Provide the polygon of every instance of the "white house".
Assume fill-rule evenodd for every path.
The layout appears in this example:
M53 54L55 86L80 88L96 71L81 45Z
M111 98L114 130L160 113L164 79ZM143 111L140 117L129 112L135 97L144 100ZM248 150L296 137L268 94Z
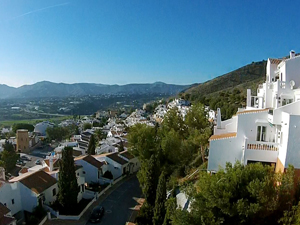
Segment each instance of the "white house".
M20 192L22 209L27 211L32 212L36 206L46 204L50 204L54 202L57 198L58 188L56 179L51 176L43 171L38 171L34 172L29 172L22 175L8 181L13 184L17 183L18 188ZM17 199L15 194L14 199L11 201L14 205L15 203L13 200Z
M283 59L268 59L266 71L266 80L264 84L259 85L256 96L251 96L251 90L247 90L247 107L244 109L239 109L236 115L230 119L225 121L221 121L221 114L219 108L217 115L217 124L214 128L214 135L211 136L210 141L208 165L208 170L213 172L218 170L220 166L224 168L227 161L234 164L237 160L244 164L255 162L261 162L274 165L277 171L283 171L289 164L293 165L296 169L300 169L300 150L299 146L300 142L300 78L300 56L295 56L295 52L291 50L289 58Z
M107 170L108 170L112 173L113 177L113 179L116 179L125 174L129 173L129 165L128 161L127 161L121 157L120 157L118 152L114 152L116 153L109 153L100 155L96 155L94 156L97 160L101 162L106 161L107 163Z
M92 183L100 183L100 179L105 171L106 171L106 164L105 162L101 162L97 160L92 156L88 155L84 155L86 156L81 156L74 159L76 165L81 165L83 168L83 173L85 178L85 182L89 184Z
M119 157L123 158L125 160L129 163L129 173L134 173L138 171L141 165L137 157L134 156L126 150L124 151L119 153Z

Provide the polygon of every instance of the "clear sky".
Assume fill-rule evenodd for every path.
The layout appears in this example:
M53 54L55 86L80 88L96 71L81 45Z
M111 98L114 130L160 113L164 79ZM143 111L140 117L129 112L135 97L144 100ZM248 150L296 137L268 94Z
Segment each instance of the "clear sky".
M254 61L258 61L272 57L280 57L288 55L291 49L300 52L300 1L221 0L87 0L0 0L0 83L16 87L25 84L30 84L44 80L55 82L74 83L80 82L112 84L142 83L160 81L168 83L183 84L200 83L238 68Z

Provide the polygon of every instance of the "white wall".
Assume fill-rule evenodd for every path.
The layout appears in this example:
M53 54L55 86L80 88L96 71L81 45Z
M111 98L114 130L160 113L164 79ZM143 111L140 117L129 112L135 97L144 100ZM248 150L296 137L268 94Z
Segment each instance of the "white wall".
M113 175L113 179L115 179L121 176L123 172L123 166L119 164L107 157L106 156L105 160L108 164L108 169Z
M223 168L225 168L226 164L226 162L231 162L233 165L237 160L241 162L242 156L242 149L243 141L240 140L235 137L236 138L230 138L226 139L216 140L210 142L209 154L208 167L208 171L217 171L219 170L219 166Z
M6 204L6 207L11 210L12 215L22 210L22 205L20 192L20 188L18 182L13 182L15 183L4 183L0 188L0 201L2 204ZM12 199L14 199L14 204L12 204Z
M295 168L300 169L300 122L300 116L296 115L290 115L289 118L289 127L287 124L286 126L289 131L288 132L287 151L286 160L284 165L286 166L284 167L288 167L289 164L293 165Z
M286 76L286 80L288 87L290 87L289 82L292 80L294 80L296 84L295 87L299 87L300 85L300 78L299 74L300 70L300 57L295 57L295 58L287 60L286 59L285 66Z
M76 159L75 164L84 166L83 167L83 171L86 173L82 175L85 177L85 182L88 183L94 182L97 183L99 181L98 176L98 168L95 167L87 162L83 160L77 160Z
M58 191L58 185L57 183L55 184L49 188L44 191L43 193L45 197L45 199L44 203L48 205L49 205L55 201L57 198L59 189ZM56 190L56 194L57 195L53 196L53 191L54 187Z
M20 191L23 211L24 210L31 212L37 205L38 204L37 195L21 183L19 182L20 187Z
M245 152L245 163L246 165L248 160L254 161L267 162L272 162L276 163L277 161L278 151L260 150L255 150L247 149Z

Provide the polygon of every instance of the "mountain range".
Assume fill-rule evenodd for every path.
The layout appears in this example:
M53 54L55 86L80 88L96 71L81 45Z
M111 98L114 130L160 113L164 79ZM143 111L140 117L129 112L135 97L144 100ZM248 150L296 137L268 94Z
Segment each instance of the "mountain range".
M59 83L55 83L47 81L43 81L30 85L24 85L18 88L12 87L2 84L0 84L0 99L19 98L25 98L48 97L64 97L94 95L106 95L129 94L154 94L175 95L181 91L189 87L191 85L180 85L168 84L161 82L157 82L149 84L137 84L115 85L109 85L90 83L77 83L73 84Z

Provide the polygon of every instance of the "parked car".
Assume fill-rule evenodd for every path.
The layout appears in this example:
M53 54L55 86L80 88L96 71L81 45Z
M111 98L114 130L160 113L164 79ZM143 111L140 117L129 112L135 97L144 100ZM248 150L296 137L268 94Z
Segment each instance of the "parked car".
M40 159L37 159L35 162L36 165L41 165L42 164Z
M17 160L16 164L22 166L26 164L21 160Z
M99 222L102 217L103 217L104 213L104 207L102 206L96 206L95 209L94 207L90 216L89 221L93 223Z
M25 160L26 161L30 161L30 158L24 155L19 158L24 161Z

